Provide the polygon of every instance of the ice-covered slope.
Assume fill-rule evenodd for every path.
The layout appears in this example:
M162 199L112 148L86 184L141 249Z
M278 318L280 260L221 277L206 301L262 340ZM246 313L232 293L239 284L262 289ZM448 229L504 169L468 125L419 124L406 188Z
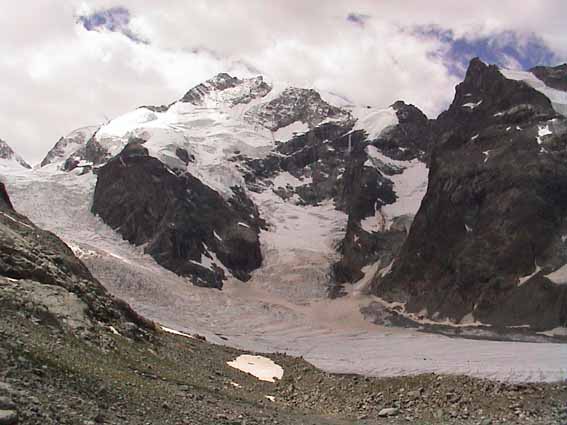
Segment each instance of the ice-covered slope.
M124 237L136 244L142 244L171 269L182 270L181 263L188 262L210 270L211 265L225 267L233 273L235 269L226 243L237 235L242 238L245 226L257 233L263 222L251 222L247 217L230 227L213 212L203 212L214 196L198 196L201 207L187 207L198 198L183 195L183 190L170 191L172 185L183 186L194 195L197 182L219 193L224 199L225 209L235 208L250 217L255 208L261 208L261 199L276 197L282 209L306 210L308 205L316 209L323 203L338 216L347 214L337 235L344 234L348 214L374 215L377 209L395 200L394 192L400 192L398 198L405 198L401 184L391 182L377 166L364 160L368 155L363 147L372 141L381 152L382 144L389 150L383 154L410 161L415 160L425 169L422 157L425 148L406 135L406 130L396 132L399 122L398 116L408 108L403 103L387 108L362 107L350 105L343 99L327 93L321 94L313 89L292 87L279 83L267 84L262 77L241 79L224 73L190 89L180 100L164 106L144 106L116 118L97 128L80 129L61 139L42 163L54 168L87 172L94 167L100 167L99 181L92 210L121 231ZM128 197L128 175L120 172L122 165L154 177L139 179L141 185L155 183L159 166L150 160L140 159L140 154L159 160L174 177L158 172L169 183L162 193L141 187L133 203L121 201ZM341 235L320 253L326 265L315 273L320 274L328 281L333 279L330 264L337 259L335 250L340 243ZM268 233L274 221L269 212L259 211ZM179 216L205 217L200 224L180 222ZM120 154L122 159L111 168L109 160ZM140 237L134 229L149 229L146 237ZM122 154L129 143L136 143L138 147ZM164 222L157 223L156 215L167 217ZM162 204L164 208L144 207L156 203ZM332 105L329 101L337 101L341 106ZM383 189L373 189L379 182ZM151 200L143 194L153 193Z
M226 197L231 197L233 186L244 186L243 174L234 162L227 161L230 157L239 154L252 158L264 158L277 141L287 141L296 131L303 132L325 121L347 121L353 118L348 112L325 102L316 91L266 84L261 77L241 80L226 74L221 74L191 89L178 101L168 106L156 107L148 106L139 108L116 118L99 128L90 143L94 156L84 149L68 154L67 158L76 158L76 165L98 165L119 153L132 137L142 139L150 155L159 159L172 169L187 171Z
M14 152L12 148L4 141L0 139L0 172L9 169L15 168L17 169L22 168L31 169L31 167L21 156Z
M274 266L272 270L260 269L247 284L231 280L221 292L189 285L187 280L162 268L150 257L124 240L89 211L96 176L92 174L79 175L41 169L28 173L21 171L6 176L15 207L42 226L61 236L101 282L114 294L126 300L141 314L175 330L204 335L210 341L255 351L282 352L297 355L330 372L353 373L375 376L390 376L425 373L463 374L511 382L536 381L557 381L566 377L567 352L561 344L502 342L455 339L408 330L376 326L364 321L358 310L373 299L356 293L337 300L326 299L320 289L320 281L311 278L309 263L302 272L298 262L294 270L275 267L280 258L287 268L290 263L278 255L277 247L300 262L302 250L332 254L330 247L341 219L326 206L299 211L279 207L280 198L258 200L263 211L274 210L273 229L262 236L267 250L274 249L273 256L268 254L268 265Z
M549 87L532 73L527 71L522 71L502 69L499 71L507 78L512 80L523 81L547 97L551 102L555 110L562 115L567 116L567 91L564 91Z
M47 154L40 164L41 168L53 163L64 161L70 157L75 152L85 145L87 142L94 134L98 128L98 126L90 126L77 129L65 136L60 138L50 151Z

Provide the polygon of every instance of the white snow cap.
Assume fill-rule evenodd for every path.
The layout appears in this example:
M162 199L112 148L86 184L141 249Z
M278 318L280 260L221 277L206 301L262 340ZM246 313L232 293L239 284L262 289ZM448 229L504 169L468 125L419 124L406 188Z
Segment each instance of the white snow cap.
M270 359L262 356L246 355L241 355L233 361L227 363L229 366L250 374L263 381L270 382L275 382L275 379L282 379L284 371L282 367L278 365Z

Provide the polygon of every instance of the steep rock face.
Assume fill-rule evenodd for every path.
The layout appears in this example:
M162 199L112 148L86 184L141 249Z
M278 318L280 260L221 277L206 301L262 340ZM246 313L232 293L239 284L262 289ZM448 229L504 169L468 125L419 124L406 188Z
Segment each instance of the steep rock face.
M2 208L6 210L14 210L13 205L6 189L5 184L0 182L0 208Z
M420 110L415 106L401 101L397 101L391 106L396 112L398 120L398 124L387 129L382 133L378 139L373 142L374 146L379 147L384 154L393 159L405 161L417 158L425 160L430 152L434 141L433 130L433 122Z
M22 157L15 153L13 149L4 141L0 139L0 160L4 160L9 162L13 162L25 168L30 169L32 168Z
M83 148L96 131L98 127L94 126L89 127L84 127L76 130L64 137L61 137L58 141L48 153L39 166L43 167L58 161L68 158L76 152Z
M390 301L404 302L406 311L437 319L448 318L458 322L472 319L489 324L504 326L528 325L537 330L549 329L564 325L567 320L567 286L555 283L545 276L563 267L567 260L567 247L565 243L567 204L567 169L565 151L567 144L567 122L553 109L549 99L523 82L506 79L495 66L488 66L478 60L472 60L463 83L457 86L455 98L448 111L440 115L434 127L438 140L431 159L428 190L407 239L389 271L377 274L372 284L372 292Z
M342 283L357 281L364 276L362 268L378 261L382 264L390 263L406 238L408 228L413 216L402 215L398 217L393 217L393 222L387 227L382 208L399 200L400 195L396 193L391 177L403 173L402 161L422 160L426 161L433 145L433 127L431 121L415 106L399 101L392 105L398 118L398 124L386 127L378 137L370 141L362 141L354 144L353 153L345 172L344 182L345 204L349 216L345 236L339 247L341 258L333 267L336 285L331 292L332 297L342 294ZM369 228L363 225L364 220L370 217L378 217L378 227Z
M277 143L274 151L265 158L253 159L237 156L232 159L246 165L245 179L250 190L261 191L267 186L284 199L302 205L316 206L327 200L333 200L336 208L348 214L348 221L345 234L339 242L338 251L341 259L332 266L330 284L330 296L339 296L342 292L342 283L357 281L364 276L362 268L380 259L388 263L407 235L407 222L411 222L412 216L391 217L392 222L388 226L370 230L362 226L361 222L368 217L381 216L383 207L393 204L404 194L397 196L392 177L403 173L412 160L416 162L425 161L432 145L432 123L418 108L400 101L393 105L391 110L368 110L366 122L374 131L355 130L355 121L350 119L340 122L322 124L283 143ZM388 118L390 113L394 114L395 121ZM286 173L290 177L282 178Z
M296 196L298 204L316 205L326 200L335 199L338 209L345 210L343 183L346 165L350 157L348 152L349 134L353 123L332 123L324 124L297 136L283 143L278 143L272 153L264 158L254 158L236 157L232 160L244 162L247 170L245 177L249 188L254 189L256 183L261 182L265 186L272 186L278 195L286 199ZM279 183L278 174L288 173L297 181L296 185L287 182ZM359 133L353 138L356 142L364 139L364 135Z
M56 320L70 327L88 333L102 324L113 327L126 335L141 336L155 326L139 316L123 301L113 298L91 274L85 265L76 257L71 249L52 233L39 229L28 219L14 210L4 185L0 183L0 275L1 279L0 304L3 308L18 308L22 311L30 309L32 305L42 306L34 312L45 320Z
M551 67L539 66L530 69L530 72L534 74L538 78L544 82L547 86L558 90L567 91L567 63L555 67Z
M235 189L235 195L227 201L216 192L188 173L177 175L155 158L149 156L140 140L129 143L121 153L99 169L92 210L127 240L136 245L145 244L145 251L155 258L158 263L180 275L191 276L195 285L220 288L225 277L225 268L238 278L246 281L250 272L260 266L262 260L258 235L261 223L256 208L241 190Z
M348 121L344 123L329 123L318 126L283 143L279 143L271 154L261 159L254 159L235 157L234 160L241 161L246 165L248 171L245 177L249 187L254 188L255 183L264 179L283 199L297 196L299 204L316 205L326 200L333 200L337 209L348 213L352 212L359 220L373 214L377 208L395 200L391 181L376 167L363 165L368 158L364 148L369 144L364 131L353 131L353 123ZM278 185L277 175L286 172L298 180L299 184Z
M259 76L254 78L240 80L238 77L233 77L226 73L221 73L211 79L190 89L180 100L180 102L189 103L198 106L203 105L208 97L212 97L216 100L223 100L233 106L239 104L245 104L256 98L260 98L266 96L272 89L270 85L263 81L263 77Z
M107 161L111 156L110 152L97 140L96 135L98 130L96 130L89 140L64 161L62 168L65 171L72 171L79 167L86 171L90 171L95 166L100 165Z
M339 119L343 118L346 119L350 116L347 111L332 105L323 100L318 92L312 89L306 89L290 87L286 89L276 98L264 104L251 108L245 115L245 119L252 123L258 124L270 130L274 131L287 126L295 122L301 122L307 124L309 128L315 127L328 118Z

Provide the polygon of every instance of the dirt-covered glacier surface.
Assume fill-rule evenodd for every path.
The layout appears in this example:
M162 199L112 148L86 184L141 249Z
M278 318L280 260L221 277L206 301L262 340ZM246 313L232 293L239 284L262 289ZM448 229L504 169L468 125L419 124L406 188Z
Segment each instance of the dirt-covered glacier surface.
M322 369L337 373L355 373L373 376L385 376L427 373L467 374L473 376L513 382L561 380L567 378L567 344L506 342L457 339L405 329L387 328L373 325L364 320L358 310L374 300L354 291L347 297L331 301L325 297L325 283L330 264L334 259L333 245L341 235L347 217L327 205L312 207L294 207L267 193L259 194L254 200L272 227L262 234L265 262L248 283L228 282L222 291L196 287L186 280L158 266L152 258L142 254L142 249L131 246L89 211L96 177L91 174L80 176L41 169L6 173L5 178L15 207L40 226L61 236L86 263L96 277L116 295L127 300L141 313L165 326L184 332L201 334L213 342L261 352L282 352L303 357Z

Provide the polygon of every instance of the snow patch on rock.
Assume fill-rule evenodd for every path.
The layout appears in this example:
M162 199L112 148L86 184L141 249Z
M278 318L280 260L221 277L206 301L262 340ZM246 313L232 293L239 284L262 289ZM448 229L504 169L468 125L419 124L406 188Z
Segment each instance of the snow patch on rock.
M277 364L272 360L263 356L245 355L241 355L234 360L226 363L230 366L234 368L250 374L260 380L268 382L275 382L276 379L280 380L283 376L284 371L282 367Z
M419 209L422 201L427 191L428 181L428 169L426 164L417 159L409 161L404 161L404 172L388 177L394 182L394 188L397 198L396 202L385 206L381 209L386 218L386 227L389 228L392 223L394 218L404 215L415 215Z
M396 111L392 108L379 109L377 108L364 108L360 107L358 108L352 108L351 112L357 120L353 129L353 131L358 130L363 130L367 132L369 140L374 140L378 138L382 132L388 127L396 125L399 123Z
M559 113L567 117L567 92L548 87L545 83L530 72L524 71L501 69L500 72L508 79L522 81L543 94L550 100L554 109Z

